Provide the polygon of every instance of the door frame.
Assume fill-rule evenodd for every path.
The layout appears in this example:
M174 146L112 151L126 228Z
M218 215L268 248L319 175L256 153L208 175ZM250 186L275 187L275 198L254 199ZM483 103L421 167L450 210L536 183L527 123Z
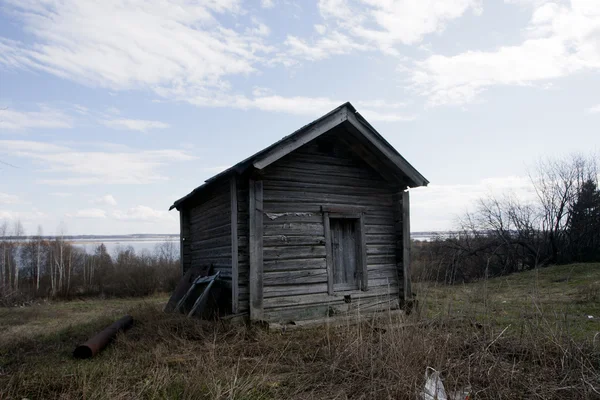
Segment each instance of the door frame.
M330 219L346 219L354 221L358 241L357 252L357 271L360 275L358 282L358 291L367 291L368 287L367 253L366 242L366 234L364 220L364 215L365 211L363 207L357 207L321 206L323 218L326 252L326 260L328 292L329 295L334 295L333 256L332 239Z

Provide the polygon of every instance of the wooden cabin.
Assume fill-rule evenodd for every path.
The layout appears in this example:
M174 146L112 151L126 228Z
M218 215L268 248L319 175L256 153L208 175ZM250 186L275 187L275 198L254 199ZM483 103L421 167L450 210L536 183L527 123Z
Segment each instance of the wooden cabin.
M398 308L411 297L410 272L410 213L408 188L426 186L429 182L395 150L348 102L212 178L172 205L180 212L181 265L183 273L192 266L212 266L224 283L228 313L249 313L250 319L276 323L322 318L354 312Z

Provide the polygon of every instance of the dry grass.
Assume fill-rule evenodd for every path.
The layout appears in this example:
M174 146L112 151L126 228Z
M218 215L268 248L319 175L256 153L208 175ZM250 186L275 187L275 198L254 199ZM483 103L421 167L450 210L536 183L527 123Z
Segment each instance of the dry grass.
M564 335L580 340L591 340L596 333L600 331L600 263L589 263L554 266L505 276L464 285L447 286L427 282L415 284L415 290L418 291L424 317L441 319L463 317L475 322L501 329L509 324L518 325L523 321L546 324L555 331L563 331Z
M428 365L440 371L449 390L470 387L475 399L504 399L527 398L554 399L600 399L600 338L589 336L573 338L568 329L549 320L541 314L533 314L528 318L516 317L506 323L469 314L483 310L497 294L493 280L484 299L466 299L479 305L471 309L456 302L449 314L445 300L454 297L456 288L447 288L449 293L440 306L440 296L420 300L427 308L410 316L407 321L388 315L336 328L325 325L318 328L275 333L256 328L190 320L178 315L163 314L156 300L135 305L133 301L110 302L92 301L80 303L43 305L13 310L8 324L3 318L0 347L0 398L58 399L171 399L415 399L422 385L425 369ZM135 326L97 357L90 360L74 360L70 356L75 344L84 340L127 309L132 313L137 322ZM28 327L47 324L53 328L28 334ZM19 331L5 329L9 326L22 325ZM438 295L444 289L434 288Z

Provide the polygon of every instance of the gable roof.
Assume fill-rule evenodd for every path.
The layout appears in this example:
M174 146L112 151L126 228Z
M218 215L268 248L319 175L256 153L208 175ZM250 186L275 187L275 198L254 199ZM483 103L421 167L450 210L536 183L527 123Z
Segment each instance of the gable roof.
M364 143L375 151L385 161L387 165L403 175L407 178L407 187L413 187L426 186L430 182L422 175L383 138L356 110L350 102L346 102L323 116L315 120L282 139L231 167L206 180L204 184L195 189L187 195L175 201L169 210L180 207L182 203L206 189L210 184L228 175L236 173L240 174L251 168L261 170L305 144L315 139L336 127L343 125L352 130L356 137L360 137Z

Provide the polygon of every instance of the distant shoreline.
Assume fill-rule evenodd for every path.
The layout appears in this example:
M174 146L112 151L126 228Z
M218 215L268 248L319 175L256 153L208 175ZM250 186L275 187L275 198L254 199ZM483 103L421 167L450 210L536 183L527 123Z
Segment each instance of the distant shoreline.
M120 241L170 241L179 239L179 234L126 234L122 235L66 235L62 236L52 235L40 236L44 240L52 240L60 236L64 240L82 242L100 242L105 241L109 242ZM422 231L418 232L411 232L411 238L417 240L422 240L426 238L439 237L447 237L457 232L449 231ZM17 237L11 236L5 237L5 239L12 240L24 239L29 240L37 238L37 236L31 235L27 236Z

